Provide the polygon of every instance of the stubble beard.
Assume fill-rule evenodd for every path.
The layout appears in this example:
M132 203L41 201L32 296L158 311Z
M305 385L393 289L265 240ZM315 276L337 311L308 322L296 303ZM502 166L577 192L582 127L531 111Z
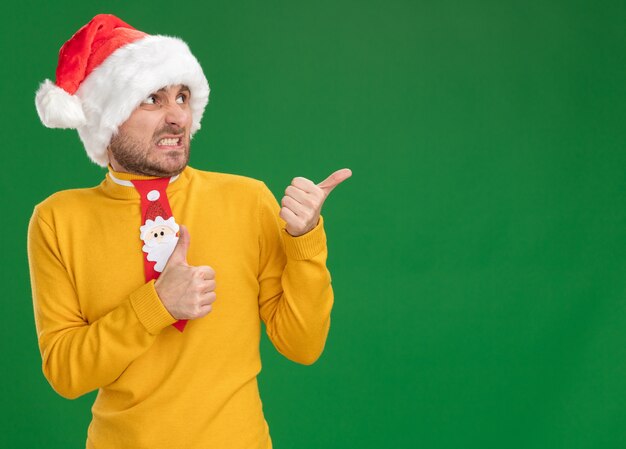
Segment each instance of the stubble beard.
M187 140L182 158L179 150L157 150L168 160L180 159L177 164L165 166L160 160L151 160L149 157L153 148L151 147L152 143L147 144L136 139L126 134L118 133L112 137L109 147L113 156L120 166L130 173L148 176L165 177L169 177L177 175L183 171L189 160L190 148L190 142ZM158 134L162 135L167 133L174 134L180 133L180 129L175 129L167 128L160 131Z

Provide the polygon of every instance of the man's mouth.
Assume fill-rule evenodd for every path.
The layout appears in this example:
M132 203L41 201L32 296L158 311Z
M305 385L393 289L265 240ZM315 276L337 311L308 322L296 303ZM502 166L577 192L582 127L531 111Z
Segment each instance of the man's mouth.
M181 147L182 137L167 137L160 139L157 143L158 148L159 147L166 148L177 148Z

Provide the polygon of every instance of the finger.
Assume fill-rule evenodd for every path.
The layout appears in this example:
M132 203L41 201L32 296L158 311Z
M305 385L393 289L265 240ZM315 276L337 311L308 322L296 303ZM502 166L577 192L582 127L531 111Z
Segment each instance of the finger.
M280 211L279 216L289 225L293 226L297 226L299 223L299 219L295 213L287 207L283 207Z
M306 214L305 207L300 203L291 197L286 195L282 200L282 205L287 208L291 210L294 214L298 216L302 216Z
M207 294L207 293L215 291L216 287L216 282L213 280L203 280L198 286L199 291L203 294Z
M289 209L283 208L284 212L280 211L288 218L284 220L286 224L284 230L289 234L295 237L303 234L306 232L305 227L305 222L294 214Z
M212 267L208 266L197 266L196 268L195 266L195 271L194 275L198 278L205 280L211 280L215 278L215 271Z
M180 225L178 241L173 251L168 260L167 264L187 264L187 253L189 248L190 242L190 236L187 227L183 225Z
M208 304L209 305L201 305L199 306L200 312L202 315L203 317L212 311L212 305Z
M285 190L285 195L290 197L299 202L302 204L306 204L308 202L308 198L309 194L306 192L297 187L290 185Z
M315 192L318 188L314 182L306 178L300 177L296 177L292 179L291 185L298 188L303 191L309 193Z
M349 168L345 168L336 171L323 181L316 185L323 189L327 194L331 192L336 186L347 179L352 176L352 172Z
M210 292L205 294L204 294L198 303L200 307L207 306L213 304L216 300L217 298L215 292Z

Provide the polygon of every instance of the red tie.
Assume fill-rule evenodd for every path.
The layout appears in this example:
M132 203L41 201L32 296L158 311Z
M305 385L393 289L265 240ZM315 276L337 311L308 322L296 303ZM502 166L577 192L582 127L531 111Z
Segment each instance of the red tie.
M171 178L158 178L147 180L130 180L140 194L141 202L141 208L142 226L145 225L147 220L156 217L161 217L162 220L166 220L173 216L168 200L166 190ZM146 282L158 278L161 273L155 269L156 262L148 260L148 253L142 251L144 256L144 269ZM188 320L180 320L172 325L182 333Z

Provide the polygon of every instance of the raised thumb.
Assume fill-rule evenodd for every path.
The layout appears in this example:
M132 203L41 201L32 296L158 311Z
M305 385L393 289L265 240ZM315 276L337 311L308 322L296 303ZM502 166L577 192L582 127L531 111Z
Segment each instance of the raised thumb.
M352 172L349 168L345 168L336 171L323 181L316 185L323 189L327 195L339 184L345 180L352 176Z
M173 251L168 260L168 264L187 264L187 254L190 242L190 235L186 226L180 224L179 232L179 236L178 241Z

